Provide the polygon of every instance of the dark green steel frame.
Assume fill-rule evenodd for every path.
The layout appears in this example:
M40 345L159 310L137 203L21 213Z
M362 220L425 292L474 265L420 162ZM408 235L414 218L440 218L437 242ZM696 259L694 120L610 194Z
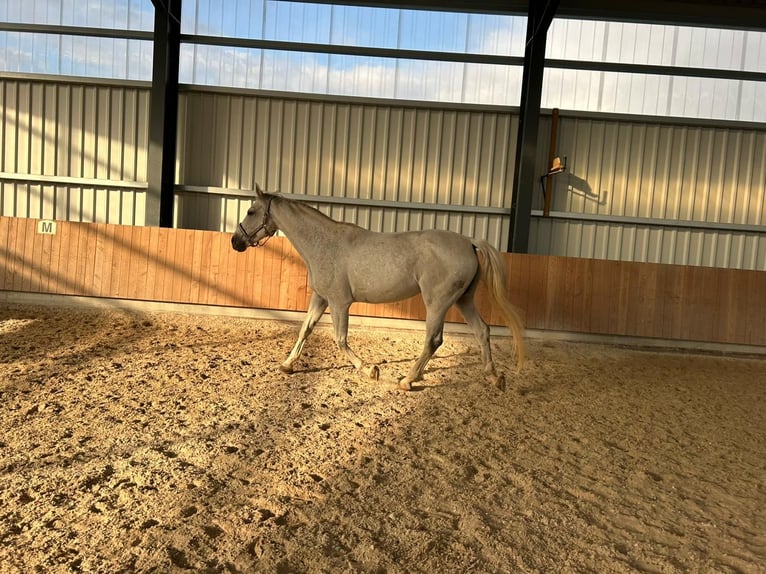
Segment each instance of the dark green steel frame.
M536 158L542 91L547 33L558 4L558 0L549 0L545 3L530 1L529 5L520 106L520 114L510 215L510 231L508 241L508 251L524 253L528 251L532 204L532 198L536 182L540 175L536 170Z
M178 104L178 81L179 71L181 14L182 0L153 0L155 11L153 53L153 67L149 135L149 150L147 162L147 179L148 185L146 211L146 224L164 227L173 227L176 147Z

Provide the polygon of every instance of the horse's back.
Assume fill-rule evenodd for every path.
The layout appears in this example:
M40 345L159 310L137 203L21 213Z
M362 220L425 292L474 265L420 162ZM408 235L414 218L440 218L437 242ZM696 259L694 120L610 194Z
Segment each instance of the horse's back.
M371 232L356 236L343 256L354 301L383 302L400 300L428 290L443 284L445 289L465 288L474 278L478 265L471 239L453 232L438 230L426 230L396 233L379 233Z
M422 230L390 233L380 232L370 232L357 236L349 247L349 255L358 263L390 260L396 265L403 268L424 267L439 263L452 267L461 264L469 264L475 260L472 239L455 232L443 230Z

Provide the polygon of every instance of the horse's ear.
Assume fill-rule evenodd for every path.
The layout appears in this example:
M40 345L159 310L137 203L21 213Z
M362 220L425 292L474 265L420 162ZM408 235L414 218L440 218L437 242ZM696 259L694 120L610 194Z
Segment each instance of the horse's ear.
M259 184L257 182L256 185L256 194L258 198L262 198L264 193Z

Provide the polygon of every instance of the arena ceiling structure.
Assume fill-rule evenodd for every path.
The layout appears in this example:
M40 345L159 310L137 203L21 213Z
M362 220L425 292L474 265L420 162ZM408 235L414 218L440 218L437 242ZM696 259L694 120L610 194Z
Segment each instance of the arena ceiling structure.
M618 2L607 0L543 0L524 2L509 0L461 0L448 2L429 0L378 0L370 2L335 2L321 0L326 3L417 9L460 11L527 15L527 37L524 57L519 131L516 150L513 197L511 208L511 229L507 251L527 253L532 205L532 194L538 174L534 171L540 113L547 31L554 17L686 25L699 25L739 29L766 30L766 0L690 0ZM149 194L157 197L158 217L161 226L171 226L173 203L173 173L178 93L179 44L183 41L199 41L203 39L181 35L179 15L182 9L182 0L152 0L156 10L154 37L154 67L152 101L162 103L152 106L151 140L154 149L149 152ZM604 70L609 68L609 63L577 62L578 68ZM668 69L667 73L677 73L678 69Z
M547 32L554 18L612 21L766 31L766 0L649 0L629 2L616 2L612 0L539 0L526 2L517 0L458 0L449 2L430 0L374 0L369 2L353 1L311 0L315 3L427 10L440 10L527 16L526 40L523 58L480 54L460 54L461 61L483 63L512 63L523 67L520 103L520 113L510 214L511 227L508 239L508 251L528 252L533 190L539 177L535 164L544 70L549 67L608 72L619 72L625 69L622 64L602 61L545 59ZM182 0L152 0L155 10L153 31L127 31L32 24L0 23L0 30L88 36L100 35L153 41L153 59L147 176L148 184L146 220L148 224L172 228L173 221L180 48L181 44L211 45L353 55L364 55L450 61L456 54L383 48L299 43L261 39L236 39L181 33ZM672 75L676 74L712 78L763 81L764 73L718 69L632 64L632 72Z

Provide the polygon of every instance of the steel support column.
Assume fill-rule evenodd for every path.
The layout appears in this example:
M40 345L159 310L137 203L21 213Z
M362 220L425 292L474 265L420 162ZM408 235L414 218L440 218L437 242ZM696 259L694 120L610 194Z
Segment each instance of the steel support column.
M153 52L153 65L147 170L148 188L146 204L146 225L166 227L172 227L173 219L176 148L178 101L178 82L180 43L180 24L182 0L153 0L155 12Z
M528 17L520 109L520 115L515 164L513 194L510 214L511 225L508 243L508 251L526 253L528 249L533 191L540 174L536 173L536 157L547 32L558 4L558 0L550 0L544 3L540 0L529 0Z

